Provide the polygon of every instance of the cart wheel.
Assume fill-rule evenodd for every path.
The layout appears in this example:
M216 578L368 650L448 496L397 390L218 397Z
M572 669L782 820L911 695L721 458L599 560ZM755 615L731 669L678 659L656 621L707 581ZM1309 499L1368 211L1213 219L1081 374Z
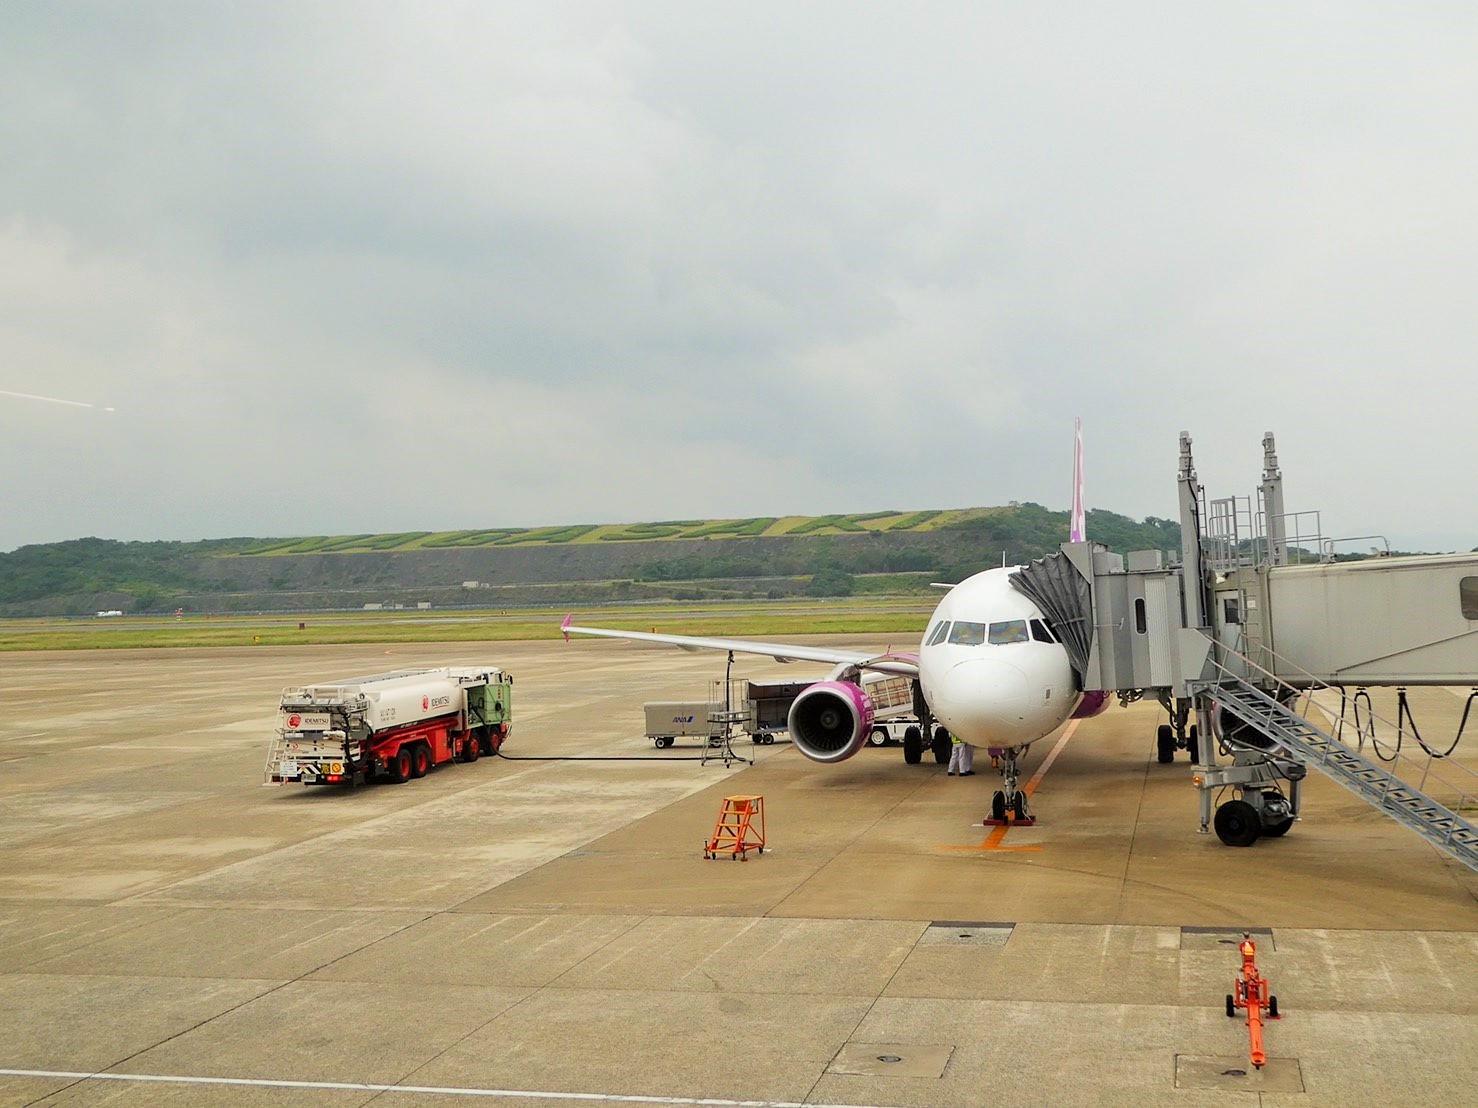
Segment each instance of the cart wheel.
M1236 1018L1236 1010L1234 998L1232 994L1226 994L1225 998L1226 1014L1228 1018Z

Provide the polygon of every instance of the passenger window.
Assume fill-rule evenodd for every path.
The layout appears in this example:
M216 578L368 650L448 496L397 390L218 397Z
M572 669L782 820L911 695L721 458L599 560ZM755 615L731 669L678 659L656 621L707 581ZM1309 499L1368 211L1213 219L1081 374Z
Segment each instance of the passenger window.
M1052 643L1057 642L1050 630L1043 620L1037 619L1032 619L1030 625L1033 639L1041 642Z
M980 645L985 641L986 627L985 623L961 622L955 622L949 636L948 642L955 645L975 646Z
M1471 576L1460 579L1460 597L1462 613L1466 620L1478 621L1478 576Z
M1146 603L1143 598L1136 598L1134 602L1136 630L1138 634L1146 634L1147 630L1147 622Z
M1027 622L1023 620L1013 620L994 623L990 625L989 634L989 642L993 645L1003 645L1029 641Z
M925 645L936 645L943 641L948 631L950 625L949 621L941 620L934 628Z

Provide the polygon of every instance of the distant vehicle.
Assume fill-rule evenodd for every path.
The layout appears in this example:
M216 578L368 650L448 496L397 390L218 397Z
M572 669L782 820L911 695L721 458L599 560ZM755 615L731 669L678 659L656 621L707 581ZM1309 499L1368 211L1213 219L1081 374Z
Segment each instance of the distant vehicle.
M869 745L877 747L909 743L922 744L922 726L920 721L912 715L893 719L880 721L875 720L868 739Z
M284 689L279 706L279 726L269 751L264 777L267 785L298 781L305 785L356 785L383 776L396 783L424 776L433 767L453 761L471 762L499 751L511 728L512 677L497 668L442 668L397 671L322 684Z
M724 723L713 719L726 709L722 700L711 700L647 702L644 706L646 736L659 749L672 747L678 738L697 738L705 741L720 737L724 731ZM749 680L740 684L746 691L738 706L747 716L747 731L754 744L769 745L787 731L789 711L796 699L817 681L812 680L790 681ZM863 676L862 683L880 725L912 709L912 683L905 677L880 673L870 673Z
M113 610L100 610L95 613L95 618L102 618L121 617L124 613L120 610L115 609Z

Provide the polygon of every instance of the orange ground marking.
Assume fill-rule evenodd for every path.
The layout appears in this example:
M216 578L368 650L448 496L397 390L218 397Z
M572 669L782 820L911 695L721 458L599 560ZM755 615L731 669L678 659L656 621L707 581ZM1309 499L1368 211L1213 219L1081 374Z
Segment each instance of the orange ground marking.
M998 826L993 828L982 843L972 846L946 845L942 849L956 851L995 850L1019 852L1037 852L1043 848L1039 845L1002 845L1010 826ZM1029 780L1023 790L1029 797L1033 795L1047 772L1075 733L1082 720L1075 719L1070 721L1064 732L1037 770Z

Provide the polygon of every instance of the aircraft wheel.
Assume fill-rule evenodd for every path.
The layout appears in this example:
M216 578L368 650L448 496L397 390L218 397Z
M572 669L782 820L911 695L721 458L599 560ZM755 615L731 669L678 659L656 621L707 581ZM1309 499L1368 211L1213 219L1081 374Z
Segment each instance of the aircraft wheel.
M948 731L943 728L936 728L934 734L931 745L932 752L936 763L942 765L949 763L952 743Z
M1223 804L1217 809L1214 820L1215 831L1222 842L1228 846L1244 847L1251 846L1263 831L1260 815L1256 808L1245 800L1233 800Z
M917 727L910 727L906 729L903 741L903 749L904 759L907 764L919 764L922 759L923 744L921 730Z
M1013 815L1016 820L1027 820L1026 798L1024 793L1018 792L1015 797L1011 806Z
M411 775L416 778L424 777L430 769L430 751L424 743L417 743L411 753L411 760L412 766Z
M994 820L1005 820L1007 811L1005 793L1001 790L996 790L993 795L991 805L991 818Z
M875 747L882 747L888 744L888 733L886 729L880 728L876 728L869 734L869 744Z
M1287 834L1289 830L1293 827L1295 821L1293 817L1288 817L1283 820L1264 826L1262 834L1272 837L1281 837Z
M390 775L393 782L402 783L410 779L413 767L410 750L403 746L389 764Z
M1174 729L1168 724L1161 724L1157 730L1157 756L1159 764L1170 764L1174 761L1175 741Z

